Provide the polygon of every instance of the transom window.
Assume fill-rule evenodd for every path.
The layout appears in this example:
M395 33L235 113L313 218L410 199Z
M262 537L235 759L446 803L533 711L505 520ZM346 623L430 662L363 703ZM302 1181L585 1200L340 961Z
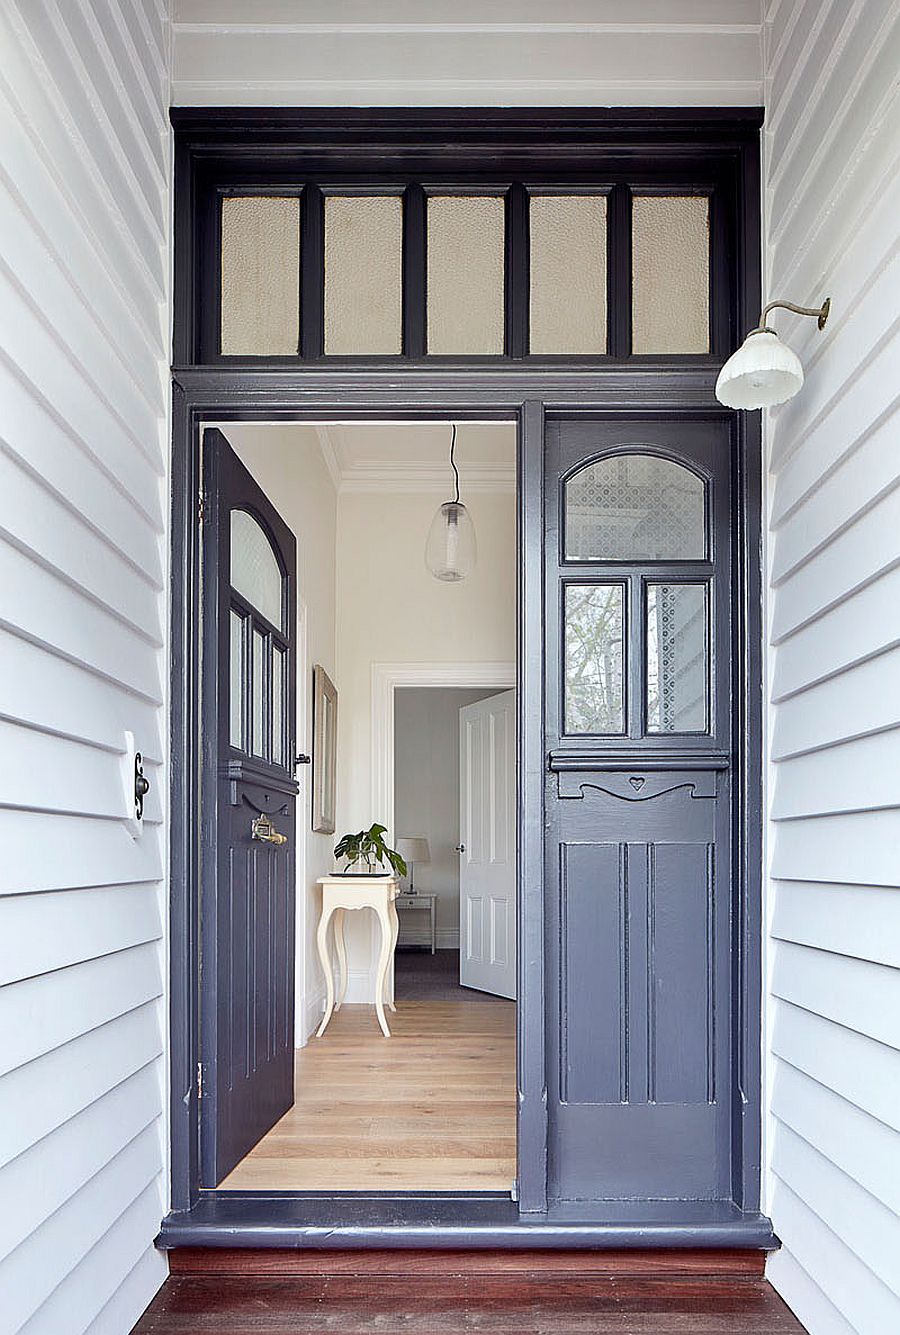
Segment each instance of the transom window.
M520 182L495 186L421 184L346 187L306 184L292 191L228 191L218 195L219 309L216 356L313 360L335 357L492 358L709 355L710 351L711 190L614 185L558 186Z

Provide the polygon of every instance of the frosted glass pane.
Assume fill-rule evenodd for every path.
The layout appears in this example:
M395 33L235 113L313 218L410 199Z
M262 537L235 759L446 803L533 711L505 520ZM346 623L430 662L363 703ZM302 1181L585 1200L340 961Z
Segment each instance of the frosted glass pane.
M569 734L620 734L624 731L623 638L623 586L619 584L571 585L565 587L565 732Z
M402 302L402 200L398 197L357 197L329 196L325 202L325 351L329 354L401 353Z
M565 558L572 560L602 560L645 561L705 559L707 549L705 491L703 480L689 470L669 460L650 455L631 453L609 456L588 465L569 478L565 485Z
M541 196L530 199L530 352L540 354L602 354L606 349L607 299L606 268L606 199L602 196Z
M252 753L257 756L265 757L267 751L265 695L266 687L265 660L266 636L254 628L253 633L252 676Z
M505 213L503 197L433 196L427 200L427 349L430 354L501 355L504 349L504 287Z
M706 586L698 584L649 584L647 592L647 725L649 732L664 733L706 732L708 728L708 646Z
M221 278L221 352L228 355L297 355L299 345L300 251L299 240L300 198L243 196L222 199Z
M709 204L705 196L636 196L633 200L633 351L638 354L661 353L704 353L709 351Z
M272 756L273 762L279 765L285 765L285 734L286 730L284 712L286 695L285 686L286 656L284 652L276 647L273 656L272 702L273 735Z
M275 626L282 627L282 574L268 537L257 521L246 511L236 509L231 512L231 568L230 577L232 587Z
M243 618L231 608L230 615L230 725L229 736L231 745L239 749L244 749L242 702L243 664L242 650L243 636Z

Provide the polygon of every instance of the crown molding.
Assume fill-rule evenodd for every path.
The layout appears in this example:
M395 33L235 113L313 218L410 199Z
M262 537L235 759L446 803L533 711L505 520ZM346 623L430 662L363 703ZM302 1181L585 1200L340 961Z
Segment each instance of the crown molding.
M348 462L342 424L316 424L315 429L324 462L338 494L359 493L419 493L449 495L452 491L452 478L448 464L444 462L383 461L378 463L356 464ZM482 493L514 493L516 485L516 468L514 460L506 464L467 462L464 467L462 490L467 494Z

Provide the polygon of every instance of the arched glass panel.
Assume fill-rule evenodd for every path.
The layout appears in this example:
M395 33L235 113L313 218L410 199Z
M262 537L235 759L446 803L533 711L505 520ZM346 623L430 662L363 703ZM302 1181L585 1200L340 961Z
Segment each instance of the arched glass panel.
M695 473L676 463L653 455L623 452L586 465L565 482L565 517L564 556L569 560L626 561L633 562L705 559L707 552L705 485Z
M283 629L282 573L268 537L258 522L246 510L234 509L231 514L231 586L275 626Z

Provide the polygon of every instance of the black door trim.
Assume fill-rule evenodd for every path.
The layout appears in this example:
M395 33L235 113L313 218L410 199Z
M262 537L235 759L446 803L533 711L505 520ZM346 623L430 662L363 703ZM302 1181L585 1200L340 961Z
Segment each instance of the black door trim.
M524 649L542 629L542 558L543 414L634 411L634 376L576 374L549 385L547 376L441 373L399 388L332 374L318 389L295 377L247 376L239 386L228 373L192 370L176 373L174 389L172 628L171 952L172 1208L160 1238L164 1245L296 1245L303 1239L313 1245L323 1199L299 1193L217 1193L199 1191L197 1071L198 1052L199 843L195 818L200 772L199 711L200 546L197 519L200 490L200 439L203 426L231 421L301 421L326 417L370 419L489 418L519 422L519 574L521 599L519 688L520 808L519 1205L489 1197L425 1197L416 1211L401 1196L356 1227L360 1197L339 1193L327 1198L327 1229L342 1245L421 1245L422 1209L435 1245L453 1245L467 1226L476 1230L480 1245L562 1246L583 1235L585 1246L652 1245L771 1246L771 1227L759 1214L760 1085L759 1074L761 910L760 814L761 716L759 568L760 514L759 431L755 421L723 412L712 396L713 375L653 377L655 395L644 400L649 411L730 418L740 444L738 568L741 578L739 664L743 751L738 762L747 782L739 845L741 901L746 908L735 983L739 1000L741 1125L735 1128L736 1178L743 1183L741 1203L722 1225L692 1226L657 1217L640 1226L607 1220L571 1220L547 1214L543 1006L543 888L540 808L545 765L540 705L543 691L541 657ZM434 1215L443 1211L448 1232Z
M217 309L217 294L197 291L196 251L216 244L195 207L199 184L228 161L248 154L262 173L310 154L336 165L353 158L373 177L390 174L398 160L483 162L508 153L541 164L578 163L581 176L602 156L628 180L665 162L714 166L732 181L728 218L712 217L723 258L710 313L718 347L725 312L737 330L755 323L760 301L758 109L411 110L187 109L176 111L176 269L173 395L170 718L170 854L171 1210L161 1233L161 1245L382 1247L387 1246L772 1246L771 1226L759 1213L761 1110L760 1091L762 756L760 430L756 415L724 413L713 394L719 356L629 359L624 329L618 331L603 362L561 358L548 363L315 362L304 365L232 361L205 366L196 363L197 310L208 321ZM280 422L328 418L416 420L455 417L519 422L520 767L519 1201L481 1195L407 1197L200 1192L198 1155L200 675L200 439L203 426L237 421ZM528 652L543 630L541 535L544 415L555 413L727 417L736 436L738 506L733 559L741 594L736 613L735 709L743 799L735 818L735 876L742 912L734 981L739 1031L738 1110L733 1142L738 1203L729 1217L700 1229L661 1210L644 1220L580 1220L547 1211L543 1006L543 861L540 820L544 771L541 654ZM419 315L406 313L410 347L420 351ZM628 290L631 275L620 254L619 289Z

